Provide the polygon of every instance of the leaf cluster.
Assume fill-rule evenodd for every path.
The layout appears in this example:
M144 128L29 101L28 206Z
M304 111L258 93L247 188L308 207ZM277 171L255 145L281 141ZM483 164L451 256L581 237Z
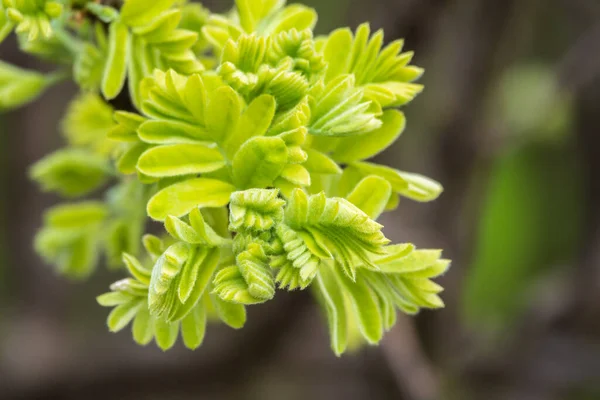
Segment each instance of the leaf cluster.
M407 125L400 107L408 104L423 88L415 82L424 71L411 65L412 52L403 52L402 40L385 45L383 34L364 23L354 32L345 28L315 39L313 31L318 15L312 8L279 0L236 0L232 11L215 15L198 5L176 0L125 0L119 8L96 2L69 2L30 0L4 0L0 9L0 31L4 37L15 28L22 50L58 64L57 72L46 75L0 63L0 107L8 109L31 101L58 80L71 77L82 90L68 108L62 127L67 146L37 162L30 173L43 189L79 201L56 206L48 212L35 244L38 252L61 272L76 279L89 276L103 255L110 265L125 264L130 277L117 282L97 301L112 310L107 321L111 331L119 331L131 322L134 340L142 345L154 340L163 350L172 347L180 334L186 347L195 348L202 343L207 321L215 318L236 329L246 321L245 307L273 300L279 290L310 290L327 317L333 351L339 355L357 343L377 343L394 324L397 309L413 315L422 308L439 308L441 287L430 280L444 273L449 265L438 250L416 250L414 244L390 244L377 220L383 212L397 209L401 198L424 202L438 198L443 187L429 178L374 163L370 160L396 141ZM149 219L164 225L165 236L144 235ZM133 107L116 111L111 104L120 95L128 94ZM103 201L90 200L105 190Z

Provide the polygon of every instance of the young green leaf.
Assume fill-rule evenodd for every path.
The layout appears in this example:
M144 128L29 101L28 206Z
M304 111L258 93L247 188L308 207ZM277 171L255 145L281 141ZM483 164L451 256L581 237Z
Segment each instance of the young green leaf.
M49 86L56 81L59 76L46 76L32 71L28 71L8 64L4 62L0 61L0 110L7 110L19 107L36 99Z
M164 221L168 215L179 217L187 214L196 207L220 207L228 204L231 194L235 191L235 187L225 182L213 179L203 178L195 178L176 183L161 190L149 200L147 207L148 215L155 220Z
M130 42L128 29L126 25L117 20L109 25L109 42L107 62L102 81L101 91L104 97L109 100L115 98L121 91L125 82L127 71L127 61L129 57L129 46Z
M213 147L206 146L201 144L175 144L155 147L149 149L141 155L138 161L137 166L138 171L149 176L161 178L210 172L223 168L226 164L220 152Z
M235 186L240 189L246 189L254 187L259 188L264 188L272 185L274 180L280 175L288 161L288 150L286 144L281 138L273 137L256 137L247 141L236 154L233 161L233 177Z
M332 156L338 163L347 163L367 159L373 157L390 146L397 139L404 129L406 124L405 118L403 113L396 110L386 110L381 117L382 124L380 128L360 136L349 138L341 138L334 149Z

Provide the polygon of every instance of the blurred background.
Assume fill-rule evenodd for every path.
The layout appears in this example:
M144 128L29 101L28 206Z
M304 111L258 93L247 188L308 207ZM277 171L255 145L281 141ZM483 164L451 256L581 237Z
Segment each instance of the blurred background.
M379 347L369 347L337 359L330 350L325 321L306 293L278 294L278 300L262 307L250 307L248 327L239 331L211 325L202 348L191 353L179 345L170 352L136 346L127 331L113 336L105 327L107 311L94 302L120 274L100 270L89 283L71 284L56 276L33 252L32 239L45 208L59 201L55 196L43 195L27 177L28 166L62 144L57 124L76 87L66 84L56 87L26 108L0 116L0 399L377 399L600 400L600 2L595 0L304 0L319 11L318 33L326 33L336 27L370 21L373 28L385 28L386 41L405 37L406 49L415 50L415 64L425 68L425 92L405 109L409 126L397 143L377 160L404 170L422 173L441 181L447 190L437 202L425 205L404 201L397 212L383 216L387 236L396 242L409 240L420 247L443 248L454 265L442 280L446 309L402 318ZM0 47L0 59L25 67L48 68L18 52L13 38ZM229 8L232 1L204 1L205 5L218 12Z

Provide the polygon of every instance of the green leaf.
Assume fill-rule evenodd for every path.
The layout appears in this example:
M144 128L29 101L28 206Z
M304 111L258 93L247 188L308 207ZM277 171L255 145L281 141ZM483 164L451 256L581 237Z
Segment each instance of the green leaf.
M258 189L251 189L244 191L236 192L231 195L230 210L230 220L229 229L236 232L253 231L258 232L267 231L273 228L283 220L283 208L285 201L279 198L279 192L276 190Z
M358 317L357 324L363 336L369 343L374 344L378 343L383 336L383 322L382 315L376 294L359 275L354 283L345 276L339 276L339 281L345 289L354 311Z
M37 181L44 191L53 191L67 197L75 197L84 195L98 188L104 184L109 177L109 166L106 159L93 153L84 150L74 149L64 149L56 152L48 156L34 164L30 171L31 178Z
M279 176L288 160L288 151L285 143L282 139L275 137L256 137L246 142L235 155L233 162L233 177L235 186L240 189L245 189L254 187L259 188L263 188L272 185L274 180Z
M342 170L335 161L334 161L325 154L313 149L307 149L306 152L308 155L308 160L302 165L312 174L341 174Z
M107 99L114 99L121 91L125 82L127 71L127 62L129 55L129 33L126 25L118 21L109 24L109 44L107 61L103 76L101 88L103 96Z
M203 304L199 304L181 321L181 334L185 345L188 349L193 350L201 346L205 335L206 327L206 312Z
M138 132L139 138L145 142L153 144L184 144L186 143L195 144L208 141L212 139L211 135L204 129L198 126L184 122L164 120L153 120L147 121L140 125Z
M108 326L111 332L117 332L121 330L132 321L136 314L144 305L143 299L137 299L120 305L114 308L111 312L108 318Z
M135 342L143 346L148 344L153 339L154 335L154 319L151 317L147 307L142 307L137 313L133 321L132 328L132 335Z
M177 28L181 20L182 14L181 10L171 9L173 10L164 11L149 23L149 24L133 28L132 32L137 36L141 36L143 40L149 43L159 42Z
M328 82L341 75L346 74L351 55L350 49L353 41L352 32L347 28L341 28L343 29L338 29L331 33L328 39L323 51L325 59L328 61L326 80Z
M245 251L241 252L236 258L236 266L225 268L219 271L216 275L214 281L215 288L214 292L218 294L220 298L226 301L241 304L255 304L262 303L273 298L275 291L275 283L270 269L268 263L268 258L260 245L252 242Z
M19 107L36 99L53 82L55 78L49 77L48 78L41 74L16 67L0 61L0 110L7 110Z
M290 30L286 30L271 36L271 42L266 55L267 62L272 66L277 66L288 57L293 60L293 69L300 72L311 80L321 75L327 66L323 57L315 48L312 31L310 29L300 30L294 27Z
M62 130L70 145L88 149L103 155L109 155L114 149L114 143L106 140L107 134L114 127L112 107L102 100L100 96L95 93L85 93L76 97L69 105L65 116L61 124Z
M265 29L266 32L273 33L288 31L294 28L299 30L310 29L314 28L318 18L315 10L299 4L292 4L284 9L275 16Z
M156 220L163 221L170 215L177 217L185 215L195 208L200 207L221 207L228 204L231 193L235 192L235 187L222 181L204 178L196 178L173 184L161 190L149 200L147 207L148 216Z
M168 350L174 346L176 342L179 330L179 323L171 323L164 321L160 319L156 319L154 327L155 340L158 346L164 351Z
M308 127L311 134L318 136L339 137L359 135L378 129L382 124L380 120L376 118L377 114L373 109L370 101L363 100L363 92L355 87L355 79L353 75L342 75L325 85L321 82L314 86L310 93L312 99L311 106L311 121Z
M213 147L206 146L201 144L175 144L155 147L149 149L140 156L137 166L138 171L146 175L160 178L196 174L214 171L225 167L225 161L219 151Z
M103 203L94 201L87 201L78 203L58 205L48 210L44 216L44 220L49 226L59 228L81 228L100 223L107 217L108 213L107 207Z
M263 136L267 131L275 114L276 105L274 97L269 95L261 95L252 101L241 117L237 129L227 136L224 145L225 152L232 158L239 148L249 139L256 136Z
M300 165L296 164L288 164L282 169L280 176L284 179L290 182L295 185L302 186L311 186L311 178L310 174L306 168Z
M106 307L112 307L120 305L128 302L134 299L135 297L129 294L121 292L110 292L97 297L97 301L101 306Z
M246 32L251 32L255 30L260 21L281 8L285 4L285 0L236 0L235 3L239 16L241 25Z
M375 261L382 272L389 274L390 273L402 274L415 272L429 267L439 260L441 255L441 250L415 250L404 256L398 258L396 254L391 258L385 256Z
M117 168L121 173L126 175L133 174L137 173L137 164L140 157L150 146L148 144L141 142L135 142L124 146L116 164Z
M405 192L401 192L401 194L416 201L427 202L437 199L443 190L442 186L437 182L431 179L421 175L405 172L399 172L403 179L409 183L408 190Z
M241 103L238 94L231 88L226 86L216 90L213 94L210 102L208 105L206 113L206 127L210 133L211 137L215 142L219 143L223 142L230 132L236 131L238 121L241 113Z
M224 323L231 327L235 329L240 329L245 325L246 319L246 311L244 305L231 303L221 300L217 295L211 295L212 304L213 304L217 315Z
M297 232L281 223L277 228L277 237L282 242L283 251L278 255L272 258L271 266L275 269L280 269L276 279L281 288L287 287L290 291L298 288L306 288L312 281L316 275L321 265L321 259L329 259L333 257L326 248L322 248L310 235Z
M358 183L354 190L348 195L347 199L374 220L378 218L385 209L392 194L392 188L390 183L385 179L375 176L368 176Z
M192 225L192 227L178 218L170 216L165 220L165 228L170 235L174 238L190 244L195 244L209 246L209 247L222 246L228 243L228 241L217 235L211 227L204 222L199 209L196 208L190 212L189 218Z
M396 110L386 110L381 118L382 126L375 130L359 136L350 138L341 138L331 156L339 163L347 163L367 159L373 157L390 146L399 136L405 128L406 121L403 113Z
M356 266L362 264L367 267L376 268L371 260L371 255L384 253L383 247L390 242L381 232L382 226L369 218L366 214L347 200L339 198L328 198L322 193L308 197L303 191L296 189L289 200L285 212L285 223L291 228L299 232L303 232L321 246L330 252L337 263L351 279L354 279Z
M353 38L351 32L347 29L343 29L333 32L324 44L323 54L325 59L329 64L327 75L328 82L344 74L351 74L356 77L356 84L364 90L365 97L377 103L383 108L401 106L409 102L423 90L422 85L412 83L422 75L423 69L409 65L413 55L413 52L401 53L404 41L398 40L391 43L382 51L383 34L381 30L372 35L369 24L362 24L357 30Z
M148 24L168 10L175 2L175 0L155 0L149 3L145 0L125 0L125 1L120 11L121 19L127 25L135 27Z
M426 202L434 200L442 193L443 189L439 183L429 178L420 175L397 170L384 166L366 162L357 162L350 165L366 175L375 175L387 180L392 186L393 191L413 200L421 202Z
M317 275L315 289L316 296L327 312L328 323L332 349L337 356L339 356L344 353L348 345L348 322L344 297L332 271L327 271Z
M148 304L151 314L156 317L163 319L169 322L178 321L184 318L198 302L210 282L218 263L220 254L218 249L211 249L195 246L191 247L182 243L177 243L167 249L155 265L149 287Z

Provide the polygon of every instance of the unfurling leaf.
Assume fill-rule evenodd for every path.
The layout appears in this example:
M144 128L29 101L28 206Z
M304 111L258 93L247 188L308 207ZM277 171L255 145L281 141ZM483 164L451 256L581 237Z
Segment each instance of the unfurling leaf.
M277 190L255 189L251 189L241 192L232 193L230 207L230 229L237 232L250 230L258 232L267 231L273 228L283 220L283 208L285 201L280 198Z

